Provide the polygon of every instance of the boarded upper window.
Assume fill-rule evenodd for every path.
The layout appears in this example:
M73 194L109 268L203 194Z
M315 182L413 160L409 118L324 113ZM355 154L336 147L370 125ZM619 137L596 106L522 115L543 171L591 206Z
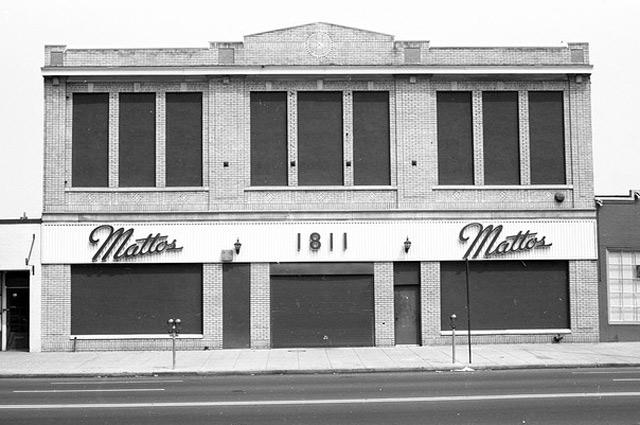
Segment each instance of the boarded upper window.
M438 178L439 184L470 185L474 184L472 111L471 92L463 91L459 92L437 92L437 121L438 143Z
M166 186L202 186L202 93L180 92L180 93L166 93Z
M394 280L394 286L405 285L420 285L420 262L393 262Z
M288 182L287 143L287 92L252 92L250 96L250 144L251 166L251 186L286 186Z
M385 91L381 92L353 92L353 125L354 185L390 185L390 141L389 118L389 93Z
M484 183L490 185L520 185L519 123L518 93L514 91L491 91L483 93L483 116Z
M298 92L298 182L299 186L310 185L343 185L343 119L342 92L319 91L317 92Z
M90 264L90 265L71 265L71 333L79 335L160 334L165 335L167 331L167 319L172 318L180 318L182 323L181 332L187 334L202 334L202 264Z
M72 186L77 187L108 187L109 180L109 95L105 93L73 93L72 131Z
M155 93L120 93L119 122L119 187L155 187L156 177L155 168L156 164L155 155L156 133L155 122L156 109L155 100Z
M564 126L563 91L530 91L529 96L529 116L530 152L531 184L566 184L566 177Z

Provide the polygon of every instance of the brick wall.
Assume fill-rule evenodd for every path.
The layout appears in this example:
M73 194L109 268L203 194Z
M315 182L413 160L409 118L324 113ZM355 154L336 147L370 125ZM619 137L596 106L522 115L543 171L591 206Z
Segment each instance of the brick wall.
M568 342L599 342L598 294L598 266L597 261L569 261L570 281L570 298L571 324L572 334L566 338Z
M222 348L223 344L223 283L222 264L218 263L216 264L203 264L203 335L209 347L215 349Z
M41 320L42 325L41 332L41 339L42 351L68 351L72 349L72 344L69 338L71 331L71 288L70 265L42 265L42 273L41 288L42 294L41 302L42 307Z
M394 346L394 299L393 276L393 262L378 262L374 264L374 288L375 346Z
M56 87L48 78L45 84L45 164L44 197L45 213L175 212L180 213L217 211L310 210L380 210L415 209L431 211L446 210L547 210L594 209L593 198L589 84L585 76L581 83L562 81L447 81L435 79L399 77L395 79L371 80L246 80L242 78L212 79L207 82L156 82L143 80L139 83L66 83L61 79ZM391 152L391 186L382 188L353 187L352 167L345 167L345 186L319 189L297 186L297 167L289 167L289 186L275 189L250 187L249 114L249 95L252 90L283 90L289 92L289 162L297 159L297 134L296 99L298 90L319 90L338 90L344 92L344 159L353 158L351 96L353 90L386 90L390 92ZM164 100L166 91L203 91L203 186L198 188L165 188ZM118 93L131 91L156 92L157 99L156 187L147 188L118 188ZM483 187L482 109L481 97L485 90L513 90L519 92L521 159L521 186ZM74 188L71 173L71 133L72 95L77 92L110 92L109 188ZM567 186L526 186L530 181L528 146L528 114L527 93L531 90L561 90L565 93L566 161ZM436 94L440 90L465 90L473 92L474 164L476 186L438 186L437 156ZM554 197L559 192L565 195L564 203L555 202Z
M420 286L421 308L421 332L423 345L430 345L435 342L440 338L440 313L441 309L440 294L440 262L421 262L420 269L420 277L421 281Z
M252 263L250 272L251 276L250 303L251 317L250 334L251 348L257 349L270 347L270 337L271 333L270 326L270 286L269 263Z

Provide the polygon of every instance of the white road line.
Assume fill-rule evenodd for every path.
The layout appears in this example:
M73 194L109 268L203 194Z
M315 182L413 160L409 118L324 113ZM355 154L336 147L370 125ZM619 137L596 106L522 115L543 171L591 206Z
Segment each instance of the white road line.
M69 393L92 392L133 392L156 391L164 391L164 388L127 388L125 389L90 389L56 390L13 390L12 393Z
M122 380L118 381L110 381L106 380L104 381L75 381L53 382L49 383L52 385L90 385L113 384L145 384L168 383L181 383L185 381L181 380L146 380L126 381Z
M578 371L570 372L573 374L627 374L640 373L640 370L626 370L624 371Z
M596 393L571 393L537 394L484 395L458 396L411 397L393 398L370 398L346 399L286 400L225 401L195 402L166 402L83 404L34 404L0 405L0 410L13 409L82 409L95 408L99 409L122 408L183 407L241 407L264 406L329 405L364 404L405 403L436 402L494 401L549 399L560 398L601 398L624 397L640 397L640 392L600 392Z
M612 381L617 382L625 382L640 381L640 378L620 378L618 379L612 379Z

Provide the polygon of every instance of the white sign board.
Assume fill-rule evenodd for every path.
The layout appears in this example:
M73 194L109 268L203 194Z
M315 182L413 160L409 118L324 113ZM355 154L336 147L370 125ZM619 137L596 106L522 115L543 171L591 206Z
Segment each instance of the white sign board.
M74 224L42 224L42 263L47 264L63 264L117 262L182 263L221 263L222 251L233 251L233 262L317 262L408 261L460 261L467 255L469 259L482 260L516 259L597 260L596 219L546 220L400 220L340 221L237 222L103 222ZM407 252L404 244L407 240L411 243ZM235 242L239 243L239 253L236 252Z

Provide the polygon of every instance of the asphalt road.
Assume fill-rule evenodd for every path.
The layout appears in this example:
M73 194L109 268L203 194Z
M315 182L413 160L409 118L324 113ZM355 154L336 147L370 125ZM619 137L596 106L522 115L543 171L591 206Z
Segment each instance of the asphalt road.
M186 424L450 424L640 424L640 369L634 368L614 369L575 369L553 370L403 373L319 375L206 376L183 376L40 379L0 379L0 424Z

